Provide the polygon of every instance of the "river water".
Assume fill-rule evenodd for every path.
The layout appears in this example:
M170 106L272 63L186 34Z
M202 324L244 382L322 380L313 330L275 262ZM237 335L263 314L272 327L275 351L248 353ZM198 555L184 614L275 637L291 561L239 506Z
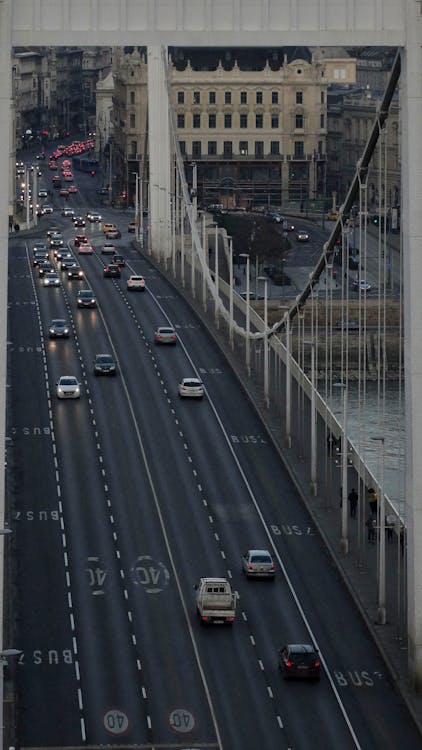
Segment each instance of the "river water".
M381 484L384 463L384 482L385 492L397 508L400 514L404 514L404 457L405 441L404 416L404 385L400 394L399 382L386 382L384 402L378 395L378 384L371 382L366 383L366 394L362 404L363 395L361 392L361 405L359 409L359 390L358 383L349 383L347 407L348 414L347 421L348 436L365 462ZM333 388L332 409L338 421L342 424L343 418L343 398L341 389ZM374 437L384 437L384 443L380 440L373 440Z

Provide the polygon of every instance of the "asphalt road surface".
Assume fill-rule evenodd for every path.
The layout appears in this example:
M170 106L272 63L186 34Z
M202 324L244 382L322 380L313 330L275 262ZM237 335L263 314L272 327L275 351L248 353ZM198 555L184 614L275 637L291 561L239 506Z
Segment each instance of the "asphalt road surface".
M13 531L15 646L23 650L16 669L18 747L44 748L85 745L242 750L370 748L388 750L421 748L421 740L362 621L340 579L256 413L221 354L185 301L133 247L125 230L128 218L108 209L102 217L118 223L124 234L116 243L127 262L120 279L104 279L101 225L86 228L95 248L95 255L78 257L87 278L71 282L62 274L60 288L44 288L32 263L32 240L16 235L9 248L9 313L7 498ZM195 612L194 585L201 576L227 576L239 596L234 627L200 627ZM277 667L277 648L292 642L313 642L320 651L322 673L320 682L284 681ZM241 573L241 555L250 547L271 549L277 566L275 582L247 581ZM78 194L66 203L84 211L99 204L90 175L77 175ZM180 400L177 393L177 381L192 374L202 378L207 392L203 401ZM80 400L59 401L55 394L55 382L63 374L75 375L83 386ZM100 352L112 353L119 364L117 377L94 377L92 359ZM171 322L180 337L176 347L154 346L154 329ZM64 316L72 327L69 340L48 339L49 320ZM57 219L72 250L74 231L70 221L54 214L41 222L38 233L42 237L48 224ZM99 303L95 309L76 309L77 289L91 287ZM126 281L130 273L140 273L146 278L146 293L127 292Z

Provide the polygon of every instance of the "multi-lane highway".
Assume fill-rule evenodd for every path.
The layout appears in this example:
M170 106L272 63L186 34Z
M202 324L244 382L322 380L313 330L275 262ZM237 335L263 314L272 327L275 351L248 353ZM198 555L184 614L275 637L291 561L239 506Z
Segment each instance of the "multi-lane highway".
M69 281L62 272L60 287L44 287L32 262L32 239L14 236L9 249L9 317L7 495L9 521L13 529L13 606L16 646L23 650L16 669L17 743L20 748L112 745L155 748L214 748L230 750L333 748L420 748L421 740L386 671L384 665L251 404L219 350L184 300L133 246L125 217L107 209L102 218L118 223L123 238L115 242L127 260L120 279L103 278L102 225L87 227L95 254L78 257L86 279ZM194 585L201 576L228 576L238 595L238 613L233 627L201 627L196 618ZM284 681L277 667L277 651L284 643L314 643L320 651L322 672L320 682ZM248 548L268 548L277 565L275 581L249 581L241 573L241 556ZM201 378L207 391L202 402L178 399L177 381L191 374ZM61 375L75 375L81 383L81 399L58 400L54 386ZM95 377L92 360L100 352L112 353L118 364L117 377ZM91 176L82 176L74 202L84 213L95 206ZM155 328L172 324L179 335L176 347L154 345ZM41 220L39 236L53 220L61 225L68 246L75 252L71 221L56 214ZM53 318L66 318L70 326L69 339L49 340L48 327ZM91 287L98 301L95 309L77 309L77 289ZM129 274L142 274L146 281L146 293L128 292L126 284Z

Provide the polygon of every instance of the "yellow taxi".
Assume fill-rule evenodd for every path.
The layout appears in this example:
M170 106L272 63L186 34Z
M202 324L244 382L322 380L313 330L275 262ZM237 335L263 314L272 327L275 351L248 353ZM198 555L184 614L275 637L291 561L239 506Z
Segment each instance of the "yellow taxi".
M108 232L112 230L116 230L117 228L116 224L114 223L103 223L102 227L102 231L103 231L105 235Z

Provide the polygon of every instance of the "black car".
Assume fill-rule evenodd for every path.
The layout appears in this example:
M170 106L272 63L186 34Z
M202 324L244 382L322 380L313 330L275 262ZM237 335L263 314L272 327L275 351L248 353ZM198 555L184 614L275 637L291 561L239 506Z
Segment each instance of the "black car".
M88 237L85 235L81 234L77 234L74 239L74 243L75 247L78 247L83 244L88 244Z
M45 273L54 271L54 267L52 263L49 261L44 261L38 264L38 269L39 277L43 277Z
M66 320L62 319L53 319L50 324L49 329L49 338L68 338L69 336L70 328Z
M84 272L80 266L74 263L68 267L67 272L67 278L70 280L83 280L84 276Z
M125 266L126 263L125 259L122 255L118 254L113 254L112 259L111 257L111 262L121 267Z
M78 290L77 299L77 307L83 307L96 308L96 299L94 293L89 289Z
M33 255L33 266L35 267L40 265L41 264L46 262L46 256L45 252L41 251L35 251Z
M73 223L76 228L84 228L86 225L85 219L84 218L80 216L77 216L73 218Z
M103 273L104 277L115 278L120 278L121 276L121 271L120 266L114 263L112 263L104 267L104 269Z
M287 644L279 651L278 660L279 667L285 679L293 677L313 679L318 680L320 676L320 663L319 654L312 644Z
M105 187L97 188L97 190L96 191L98 195L108 195L110 191L109 192L109 188Z
M110 354L96 354L93 364L94 366L94 375L116 375L117 369L116 364L113 358Z

